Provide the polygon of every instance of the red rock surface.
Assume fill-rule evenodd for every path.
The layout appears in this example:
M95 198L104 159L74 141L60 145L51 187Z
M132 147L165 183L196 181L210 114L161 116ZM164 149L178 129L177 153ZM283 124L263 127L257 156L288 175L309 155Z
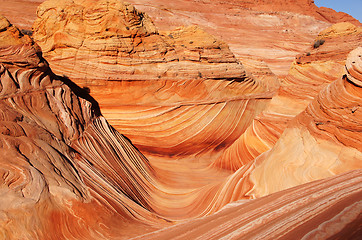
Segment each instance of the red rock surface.
M347 75L331 83L322 89L316 98L310 103L306 109L292 120L276 144L270 151L266 152L255 159L255 169L250 178L257 184L251 194L262 196L310 181L339 174L350 170L362 168L362 151L361 139L362 141L361 122L362 116L359 110L361 102L361 96L360 72L362 61L362 46L351 52L347 60L346 67ZM275 178L275 174L288 179L288 182ZM274 169L272 174L266 174L270 169ZM278 168L279 164L284 164L285 168Z
M36 10L40 3L44 2L44 0L0 0L0 14L4 16L21 29L25 29L30 30L33 23L36 17Z
M232 203L214 215L192 220L145 235L133 239L256 239L326 239L330 238L343 239L358 239L362 231L360 227L362 206L360 201L361 189L361 170L356 170L333 178L317 181L269 195L265 197L253 200L243 200Z
M234 170L249 162L262 153L272 148L292 119L304 110L307 106L327 84L341 78L344 73L344 66L348 53L357 47L361 46L362 34L362 28L349 23L340 23L332 26L321 32L305 53L298 56L292 66L288 75L281 82L281 87L278 93L272 100L268 108L257 117L243 135L229 147L217 161L213 165L219 167ZM324 44L316 48L312 45L320 39L325 40Z
M317 33L332 23L348 21L358 25L362 24L349 15L326 8L318 8L310 0L286 1L282 0L264 1L213 1L179 0L175 1L153 0L130 0L137 8L146 12L151 16L157 27L163 30L170 30L181 26L198 25L210 33L218 37L229 44L232 51L238 57L248 57L267 62L273 72L279 75L286 75L295 56L304 50ZM7 17L14 23L22 28L31 29L31 23L36 19L36 4L45 1L41 0L12 1L3 0L0 13ZM18 14L19 6L23 14Z
M205 1L191 0L187 1L179 0L174 1L156 0L129 0L138 8L148 13L155 22L156 26L162 29L170 29L183 25L197 24L209 32L219 37L230 45L230 49L234 52L237 57L250 57L263 60L267 63L274 73L278 75L287 75L291 63L296 55L304 50L317 33L332 23L349 21L357 25L361 25L361 23L352 17L344 13L338 13L331 9L325 8L319 8L310 0L300 0L296 1L286 0L275 0L271 1L261 0L257 1L235 0L230 1L212 0Z
M278 80L273 76L263 79L250 76L224 43L195 26L186 27L166 32L159 32L145 13L139 12L130 5L120 3L115 1L106 5L107 1L98 1L96 6L93 1L63 1L63 5L59 5L58 1L46 1L39 7L37 20L34 25L34 39L42 49L45 57L54 71L59 74L65 74L82 87L87 87L98 102L104 115L116 129L125 134L147 156L173 156L190 159L207 158L207 165L222 150L234 142L246 129L254 117L264 109L278 86ZM87 14L74 14L83 12Z
M357 236L361 233L360 222L361 169L362 165L361 133L362 67L361 29L352 24L337 24L320 33L316 40L325 40L324 44L314 48L312 42L307 52L297 57L287 77L282 79L280 90L278 79L263 62L245 56L245 67L233 54L225 43L197 27L184 27L171 31L158 31L148 16L130 5L115 1L48 1L39 7L34 36L35 44L29 36L24 36L4 18L0 18L0 109L0 237L6 239L79 239L182 238L283 238L299 237L324 239ZM241 138L248 146L243 154L237 155ZM126 136L129 140L108 124L101 112ZM233 205L226 205L241 199Z
M142 182L152 171L147 160L121 135L113 130L99 113L99 109L83 97L95 102L72 83L65 84L68 80L59 78L52 73L41 55L40 49L28 36L24 36L4 18L0 17L0 76L1 82L0 95L1 99L0 130L0 217L0 235L2 239L87 239L112 238L133 235L140 230L155 229L145 223L150 220L155 226L162 221L144 207L146 203L135 191L144 187ZM131 224L139 228L127 228ZM118 171L115 176L111 171ZM82 96L75 94L73 90Z

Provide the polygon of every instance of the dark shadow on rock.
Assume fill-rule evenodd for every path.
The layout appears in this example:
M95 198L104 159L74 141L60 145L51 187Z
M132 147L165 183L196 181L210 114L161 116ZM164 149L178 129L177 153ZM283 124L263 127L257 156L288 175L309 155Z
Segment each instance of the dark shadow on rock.
M90 95L90 89L87 87L82 88L65 76L59 76L54 74L54 78L59 80L63 82L78 96L88 101L92 104L92 109L94 113L97 117L102 115L101 112L98 102Z
M138 147L135 147L131 140L126 136L123 134L121 134L125 139L127 141L139 151L137 148ZM112 127L114 126L111 126L112 129L116 131L118 131Z

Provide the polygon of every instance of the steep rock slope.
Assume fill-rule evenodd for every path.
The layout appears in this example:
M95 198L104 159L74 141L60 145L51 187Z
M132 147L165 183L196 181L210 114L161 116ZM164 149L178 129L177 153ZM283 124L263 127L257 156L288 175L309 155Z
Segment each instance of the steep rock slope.
M212 158L238 138L245 130L255 116L263 110L278 87L277 79L272 77L266 80L254 78L247 74L243 66L230 51L227 45L195 26L184 27L168 32L159 32L146 14L138 11L133 6L116 1L61 1L48 0L39 6L37 19L34 25L34 39L41 47L47 60L54 71L59 74L65 74L81 86L89 88L91 93L99 103L103 113L113 126L131 139L135 145L146 155L165 155L185 157L193 157L201 153L210 153Z
M0 16L0 96L1 100L0 129L0 202L0 235L2 239L54 239L65 238L69 239L112 238L134 235L140 230L153 229L147 222L154 224L167 223L154 214L141 193L151 191L144 189L153 175L153 171L148 162L123 136L113 130L99 113L99 108L90 102L96 103L72 83L64 84L70 80L60 78L53 74L42 57L40 49L28 36L24 36L4 18ZM142 225L138 228L127 228L131 223L133 226ZM80 95L75 94L70 87L77 91Z
M349 22L357 24L360 24L359 21L347 14L342 12L337 12L332 9L323 7L319 8L314 4L314 0L300 0L296 1L288 0L274 0L270 1L266 0L248 1L239 0L235 0L230 3L235 3L247 8L255 10L264 11L275 11L299 13L300 14L312 16L319 20L326 20L332 23L345 22Z
M341 78L344 72L345 61L349 52L361 45L362 37L362 28L349 23L338 23L322 31L304 54L297 56L287 76L281 82L281 87L276 95L272 100L267 109L254 119L252 124L240 138L232 144L214 164L216 166L228 169L235 170L251 161L256 157L262 153L273 147L276 142L280 137L290 120L303 111L325 86L334 81Z

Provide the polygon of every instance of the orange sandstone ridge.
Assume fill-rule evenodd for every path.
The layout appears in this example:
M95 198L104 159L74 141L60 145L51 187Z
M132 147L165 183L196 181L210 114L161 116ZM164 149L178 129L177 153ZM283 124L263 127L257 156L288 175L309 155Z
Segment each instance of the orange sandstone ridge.
M249 58L266 61L274 73L280 75L286 75L290 65L296 55L302 52L313 39L317 33L332 23L351 21L354 25L360 25L359 21L344 13L338 13L331 9L316 7L312 1L301 0L295 1L282 1L278 0L268 1L246 1L242 0L232 1L214 1L179 0L175 1L153 0L130 0L137 8L148 13L152 18L159 29L168 30L184 25L198 25L229 44L232 51L237 57ZM36 17L36 6L45 0L29 0L13 1L3 0L0 13L7 17L14 23L22 28L30 29L33 21Z
M138 8L148 13L152 18L157 26L162 29L168 29L183 25L188 25L197 24L202 27L207 31L219 37L230 45L230 48L237 57L257 59L261 59L266 62L275 74L280 75L286 75L295 56L303 51L318 32L324 29L332 23L345 22L350 22L358 26L362 26L360 22L347 14L326 8L319 8L310 0L273 0L269 1L265 0L254 1L238 0L225 1L217 0L200 1L194 0L185 1L181 0L172 1L158 0L129 0Z
M277 12L288 12L311 16L319 20L326 21L331 23L346 22L350 22L356 25L360 25L361 23L348 14L341 12L337 12L332 9L323 7L318 8L315 4L313 0L300 0L296 1L286 0L274 0L268 1L264 0L254 1L239 0L223 1L216 0L212 1L198 1L194 0L184 1L180 0L171 2L162 0L130 0L129 2L141 9L150 13L155 20L162 28L172 26L176 27L182 25L179 21L190 21L191 19L188 12L196 12L200 13L205 12L213 13L216 10L227 10L232 11L232 8L236 8L248 10L253 10L261 12L269 12L274 14ZM1 13L6 15L14 23L22 28L30 29L33 22L36 16L36 10L37 6L46 0L12 0L14 1L1 0L2 6ZM19 15L19 8L23 14ZM209 11L212 7L213 11Z

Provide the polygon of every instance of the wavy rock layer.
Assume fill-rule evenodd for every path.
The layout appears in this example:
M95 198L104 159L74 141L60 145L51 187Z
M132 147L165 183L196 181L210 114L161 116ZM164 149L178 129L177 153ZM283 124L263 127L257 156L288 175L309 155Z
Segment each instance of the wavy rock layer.
M256 184L250 194L257 196L262 196L307 182L339 174L350 170L362 168L362 148L361 144L362 134L361 111L359 111L361 103L362 91L360 82L362 61L362 47L359 47L350 53L346 65L346 70L348 74L326 86L308 106L305 110L292 120L278 141L272 149L255 159L255 169L251 175L252 182ZM275 178L275 175L283 177L289 181L284 181L279 178ZM272 174L268 174L271 169L275 169ZM284 168L280 168L279 165L284 165Z
M130 142L111 127L99 113L94 101L89 95L66 79L58 77L51 72L41 55L38 47L26 36L22 36L17 29L5 19L1 17L1 93L1 130L0 141L2 149L0 157L1 165L1 236L6 239L20 238L41 239L57 239L62 238L73 239L126 239L132 236L166 226L177 220L208 215L217 211L228 203L243 198L252 187L245 177L253 168L241 170L236 174L231 176L211 169L195 169L187 167L177 169L178 174L162 168L153 168L144 156L132 146Z
M235 170L251 161L260 154L272 148L283 132L291 120L305 109L310 102L317 96L319 92L330 83L341 78L345 71L344 66L348 53L357 47L361 45L362 35L362 28L349 23L339 23L321 32L312 45L305 53L298 56L292 66L288 75L281 82L281 87L278 93L272 100L267 109L254 119L251 125L239 139L233 143L213 165L219 167L227 169ZM313 45L323 39L323 44L316 47Z
M357 170L335 177L317 181L279 192L259 199L239 201L229 205L213 215L179 224L156 232L138 237L133 239L291 239L295 238L302 239L327 239L331 238L342 239L357 239L362 231L360 227L362 207L360 199L362 183L361 170Z
M205 168L206 164L194 157L202 151L216 151L229 145L243 130L230 129L226 121L230 118L234 125L243 129L267 103L278 84L272 75L257 81L247 76L241 64L224 48L211 47L212 52L229 56L232 72L224 69L225 79L213 78L214 72L208 78L186 79L184 73L176 82L168 79L137 81L133 80L103 81L123 83L128 88L120 98L126 103L117 109L126 120L119 121L135 131L141 127L130 125L131 121L145 127L135 135L136 142L143 138L147 145L138 144L150 153L162 155L149 161L122 135L110 126L102 116L96 102L89 94L66 78L54 75L43 58L39 47L4 18L0 18L0 105L1 109L0 120L0 237L6 239L127 239L189 219L212 215L229 203L241 199L255 198L296 185L361 167L360 131L361 73L361 49L352 52L347 63L347 76L327 86L302 114L293 120L273 149L240 168L234 174L214 168ZM316 230L315 220L307 223L298 214L293 216L296 222L291 222L293 231L285 234L327 234L324 238L356 233L361 209L357 202L360 191L360 170L336 178L279 193L242 205L248 220L255 210L262 215L259 206L265 203L282 210L294 209L305 218L311 217L322 225ZM127 34L135 38L160 37L146 17L130 6L121 4L122 19L129 20L123 28L115 27L110 35L119 34L127 40ZM94 20L101 21L102 17L117 25L118 21L109 20L109 15L96 14L108 3L108 9L113 10L111 2L98 1L98 5L69 5L64 1L66 11L80 12ZM75 42L63 41L75 36L63 30L42 40L50 42L50 51L64 51L67 55ZM169 40L185 42L182 35L195 34L205 41L197 51L203 52L213 38L195 27L170 33ZM54 4L50 1L42 5L47 10L42 12L61 26L68 15L49 14L59 9L47 9ZM140 94L140 82L151 89L159 82L166 83L158 91ZM97 74L103 69L101 64L95 66L100 69L88 78L78 78L80 83L98 79ZM227 220L235 219L235 209L230 213L227 209L214 215L219 222L219 214L225 214ZM166 158L175 154L192 156L186 161L177 161ZM171 128L151 136L166 121ZM265 224L258 234L270 234ZM270 215L259 216L262 221L270 221ZM224 68L221 62L213 62L215 68ZM196 115L197 120L190 131L188 127ZM91 93L97 94L97 88L89 84ZM251 71L255 76L264 68L260 65L259 70ZM141 57L131 57L132 61L143 61ZM44 31L53 32L51 23ZM181 140L173 149L174 138ZM166 145L153 146L153 140ZM324 230L326 225L333 228L333 232ZM235 225L241 232L245 224ZM84 29L100 28L92 24ZM237 117L243 118L239 123L234 123ZM137 105L129 106L136 99ZM222 132L219 137L214 129ZM221 234L217 227L214 234ZM206 54L208 61L213 57Z
M139 149L148 156L155 155L190 157L200 154L215 152L213 158L223 149L228 146L242 134L255 116L265 108L279 84L275 76L266 80L254 78L246 74L244 67L229 50L227 45L195 26L185 27L162 33L158 31L146 14L136 10L133 6L116 1L64 1L60 4L54 0L45 2L38 8L38 18L34 25L34 39L41 47L47 60L54 71L59 74L65 74L81 86L89 88L91 93L99 103L104 115L116 129L128 136Z
M28 36L24 36L4 18L1 18L0 52L1 102L0 141L2 150L0 156L1 190L1 237L5 239L57 239L61 238L70 239L124 239L169 225L173 221L212 214L230 202L244 197L250 186L243 176L249 171L240 171L234 177L212 169L203 169L180 165L176 173L160 167L152 167L146 158L124 137L112 128L100 114L95 101L84 91L65 78L58 77L51 72L43 58L38 46L32 42Z
M38 18L34 24L34 40L39 44L50 63L54 71L61 71L69 77L91 82L97 80L96 85L101 85L104 80L114 81L119 80L158 80L162 79L187 80L199 78L214 79L237 79L244 78L243 67L237 62L225 43L220 42L212 36L195 27L182 28L169 33L159 34L152 22L146 14L138 11L131 5L116 1L74 1L68 0L61 3L57 1L47 1L40 5L37 12Z
M147 160L122 136L114 132L103 117L99 116L99 110L88 101L73 92L65 83L70 80L61 79L53 74L42 57L38 47L26 36L22 36L16 27L12 26L5 18L0 17L0 77L1 81L0 90L0 144L1 148L0 155L0 235L2 239L94 239L133 235L143 227L150 230L155 228L144 224L150 222L155 226L163 221L147 209L145 198L138 193L150 191L144 188L152 175L152 170ZM139 228L125 230L131 223ZM73 89L81 94L81 90L68 83ZM82 95L94 102L86 93ZM113 175L112 170L117 170L117 174Z

